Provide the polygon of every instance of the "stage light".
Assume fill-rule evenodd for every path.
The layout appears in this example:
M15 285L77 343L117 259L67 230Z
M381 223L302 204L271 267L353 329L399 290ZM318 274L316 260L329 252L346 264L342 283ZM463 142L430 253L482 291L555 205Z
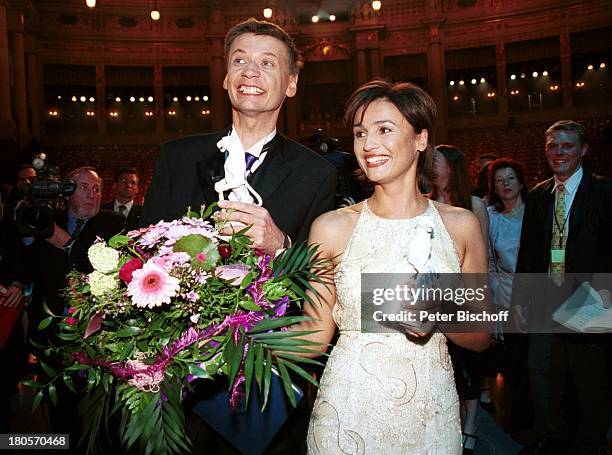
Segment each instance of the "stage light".
M516 80L516 74L512 74L510 77L511 80Z
M606 64L603 62L601 63L600 63L599 67L602 69L606 68Z
M371 4L373 10L378 11L381 9L382 4L380 0L373 0Z
M471 84L474 85L478 82L477 81L474 77L472 80L471 78Z
M95 98L94 97L90 97L89 100L91 102L95 102Z
M194 99L194 101L199 101L200 100L199 96L195 96Z
M455 81L453 80L452 79L449 83L450 86L454 86L455 85Z
M116 97L115 100L118 104L119 103L121 102L121 98L120 97Z
M186 99L186 101L190 102L192 99L192 97L191 96L187 96Z
M60 96L59 94L57 97L58 100L61 100L62 98L61 94Z
M263 13L264 18L268 19L272 17L273 13L272 9L270 8L264 8Z
M313 23L317 23L319 21L319 17L316 15L314 16L312 16L311 20Z
M547 77L549 75L548 70L547 72L546 70L542 72L542 76Z
M96 5L96 0L86 0L86 3L87 7L92 8L94 8Z
M76 102L77 101L77 97L76 96L72 96L71 99L72 102Z
M521 79L527 78L526 77L525 73L521 73L520 76Z
M153 102L154 100L153 96L149 96L147 99L148 102Z
M209 99L209 97L205 95L202 99L203 99L203 101L207 102Z
M537 78L538 77L538 73L539 72L535 71L532 73L532 77L534 78Z
M487 80L483 77L480 78L480 83L485 83L486 81Z
M465 83L463 80L460 80L459 83L459 85L463 86Z
M142 102L146 101L145 100L145 98L143 97L139 97L139 101Z
M333 22L334 21L336 20L336 16L333 14L332 13L329 17L329 20Z
M591 64L590 63L587 67L587 70L593 70L594 68L595 67Z
M158 21L160 18L160 12L157 10L155 9L150 12L151 19L154 21Z
M456 95L452 98L454 102L455 101L458 101L459 99L460 98Z
M178 102L178 97L173 97L173 102Z
M88 99L84 96L81 96L80 99L81 102L86 102L87 100Z
M135 97L133 96L132 95L129 99L132 103L136 101Z

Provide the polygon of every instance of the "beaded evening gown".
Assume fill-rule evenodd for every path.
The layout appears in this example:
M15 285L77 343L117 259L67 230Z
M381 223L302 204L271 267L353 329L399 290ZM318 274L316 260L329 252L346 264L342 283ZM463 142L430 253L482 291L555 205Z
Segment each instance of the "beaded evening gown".
M332 315L341 333L324 370L308 430L308 453L328 455L359 454L461 454L461 433L458 396L456 392L452 366L443 333L435 333L424 343L413 342L402 333L360 333L360 272L411 272L425 270L452 273L460 273L460 263L455 247L432 201L424 213L414 218L393 220L378 217L369 208L366 200L354 231L335 273L337 299Z

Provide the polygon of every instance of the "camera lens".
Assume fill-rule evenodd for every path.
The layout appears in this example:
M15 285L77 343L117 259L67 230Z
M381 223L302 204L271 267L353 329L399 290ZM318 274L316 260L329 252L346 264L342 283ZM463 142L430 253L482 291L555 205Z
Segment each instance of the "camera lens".
M25 226L34 231L45 230L48 226L52 226L54 222L54 211L52 207L48 205L37 205L33 206L30 206L25 209L22 216L22 220Z

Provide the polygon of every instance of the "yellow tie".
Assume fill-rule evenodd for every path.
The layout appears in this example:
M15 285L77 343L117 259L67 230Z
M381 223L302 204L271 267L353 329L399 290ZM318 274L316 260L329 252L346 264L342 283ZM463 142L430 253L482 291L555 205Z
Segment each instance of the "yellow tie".
M565 249L564 230L566 218L565 215L565 190L564 185L560 184L556 190L556 200L551 241L551 249L550 276L553 282L558 286L562 285L564 280L565 264ZM562 255L563 261L554 262L555 256ZM557 250L557 253L552 252Z

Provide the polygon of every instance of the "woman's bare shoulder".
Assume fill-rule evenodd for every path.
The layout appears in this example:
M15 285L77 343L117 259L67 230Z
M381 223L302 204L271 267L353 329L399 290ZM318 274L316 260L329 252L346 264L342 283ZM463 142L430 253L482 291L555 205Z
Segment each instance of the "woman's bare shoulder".
M319 216L313 223L311 227L309 241L312 243L318 243L330 250L335 255L341 253L344 249L356 225L363 206L363 201L361 203L327 212Z
M455 243L463 243L463 241L473 235L473 232L480 232L480 224L476 216L470 211L466 209L438 202L434 202L445 226Z

